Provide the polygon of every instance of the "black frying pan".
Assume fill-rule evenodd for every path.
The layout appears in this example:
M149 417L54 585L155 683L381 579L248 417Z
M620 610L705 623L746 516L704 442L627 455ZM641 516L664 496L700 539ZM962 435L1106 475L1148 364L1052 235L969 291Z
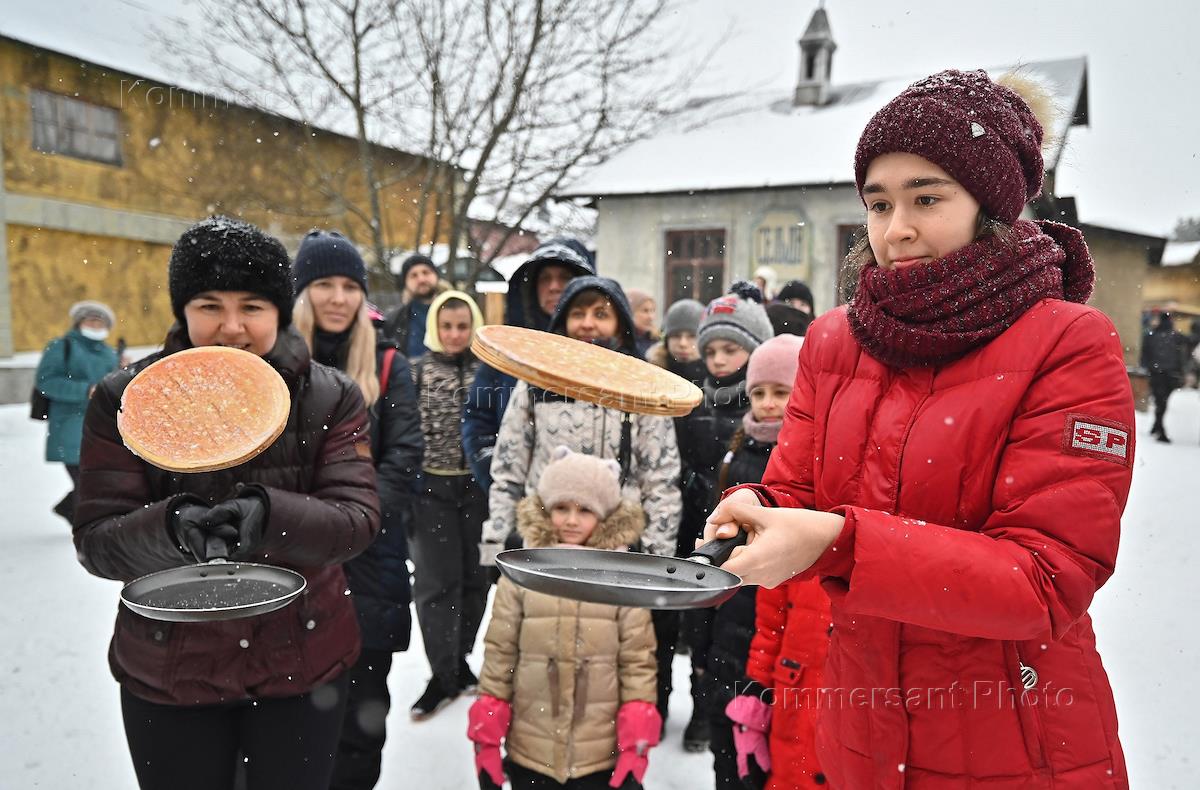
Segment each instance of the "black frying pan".
M206 622L231 620L265 614L286 606L303 592L308 583L302 575L292 570L263 564L227 561L228 547L225 540L210 536L206 547L208 556L214 558L206 562L151 573L126 584L120 593L123 604L138 614L151 619L175 622Z
M537 592L587 602L665 610L695 609L717 606L733 596L742 584L741 577L717 567L728 559L734 548L746 543L746 532L740 531L736 537L711 541L699 547L687 558L662 557L641 553L573 548L537 548L508 550L498 554L496 560L501 572L517 585Z

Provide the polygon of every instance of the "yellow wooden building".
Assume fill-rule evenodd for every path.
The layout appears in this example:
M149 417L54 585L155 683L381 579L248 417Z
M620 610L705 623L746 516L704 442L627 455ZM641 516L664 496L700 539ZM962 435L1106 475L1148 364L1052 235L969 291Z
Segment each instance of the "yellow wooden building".
M1147 277L1142 295L1144 309L1151 311L1171 311L1176 319L1176 328L1189 333L1200 318L1200 241L1173 241L1167 244L1160 266L1153 269Z
M112 338L123 337L131 346L159 344L172 320L166 288L166 267L172 243L188 225L214 212L239 216L277 235L294 254L300 236L314 227L339 228L366 250L371 236L361 208L367 205L355 139L82 60L77 57L0 35L0 357L38 349L66 328L68 305L82 299L96 299L112 305L119 319ZM427 161L393 148L373 148L380 183L388 184L381 195L385 246L411 248L416 235L413 205Z

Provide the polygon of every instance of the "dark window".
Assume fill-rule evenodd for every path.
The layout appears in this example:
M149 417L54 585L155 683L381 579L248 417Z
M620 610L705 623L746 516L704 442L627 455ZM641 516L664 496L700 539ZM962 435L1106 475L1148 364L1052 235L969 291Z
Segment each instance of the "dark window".
M117 110L92 104L69 97L34 89L31 93L32 125L32 145L35 150L113 164L122 164L119 140L119 119Z
M706 304L724 292L725 253L724 230L710 229L706 230L668 231L666 235L666 258L665 262L667 305L684 298L694 298Z

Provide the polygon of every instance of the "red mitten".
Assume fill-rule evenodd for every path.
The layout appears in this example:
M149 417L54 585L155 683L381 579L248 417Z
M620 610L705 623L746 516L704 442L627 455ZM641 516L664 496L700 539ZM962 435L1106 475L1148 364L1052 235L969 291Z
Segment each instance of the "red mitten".
M619 788L631 773L640 784L648 766L648 751L659 743L662 721L660 714L654 704L646 701L635 700L623 704L619 709L616 723L617 731L618 759L609 786L615 788Z
M726 715L734 722L733 733L739 777L746 777L749 773L748 757L753 756L761 769L766 772L770 772L771 764L768 741L772 711L771 707L756 696L738 695L728 704L725 710Z
M504 781L500 744L505 737L511 722L512 712L510 704L497 698L487 695L480 695L470 708L467 735L475 745L475 764L477 773L486 772L496 785L503 785Z

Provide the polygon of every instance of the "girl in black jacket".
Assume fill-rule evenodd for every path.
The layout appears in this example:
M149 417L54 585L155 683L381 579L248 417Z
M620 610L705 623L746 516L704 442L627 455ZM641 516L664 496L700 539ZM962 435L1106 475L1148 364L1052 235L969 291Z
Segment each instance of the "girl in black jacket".
M746 387L752 404L731 440L718 472L716 490L720 492L737 485L760 482L772 450L776 445L784 413L797 371L802 337L784 333L758 347L751 356L746 371ZM744 788L738 774L731 721L725 713L726 706L746 685L746 666L750 645L756 629L756 587L745 587L714 611L706 641L711 645L706 657L705 669L708 679L706 704L711 735L709 747L713 754L717 788Z
M415 480L424 447L409 363L392 342L377 339L368 314L366 265L352 243L338 232L313 231L304 238L292 268L296 297L293 320L312 350L314 361L341 370L357 383L369 408L372 452L376 467L383 524L378 538L362 555L344 564L347 582L352 593L362 637L362 651L350 674L350 689L331 787L337 790L366 790L375 786L379 776L390 700L386 684L394 653L408 649L411 629L411 599L405 533L412 514Z
M702 532L705 517L711 510L721 489L717 484L717 477L731 440L739 428L750 404L746 382L747 364L751 354L774 334L757 288L744 281L731 285L731 293L713 300L705 309L699 325L698 346L707 370L702 386L704 397L702 404L684 419L684 430L680 431L680 453L684 470L683 516L678 537L679 554L687 555ZM705 698L707 654L711 644L711 624L713 609L690 610L683 614L684 638L691 652L693 715L682 736L687 751L704 751L708 746L709 737Z

